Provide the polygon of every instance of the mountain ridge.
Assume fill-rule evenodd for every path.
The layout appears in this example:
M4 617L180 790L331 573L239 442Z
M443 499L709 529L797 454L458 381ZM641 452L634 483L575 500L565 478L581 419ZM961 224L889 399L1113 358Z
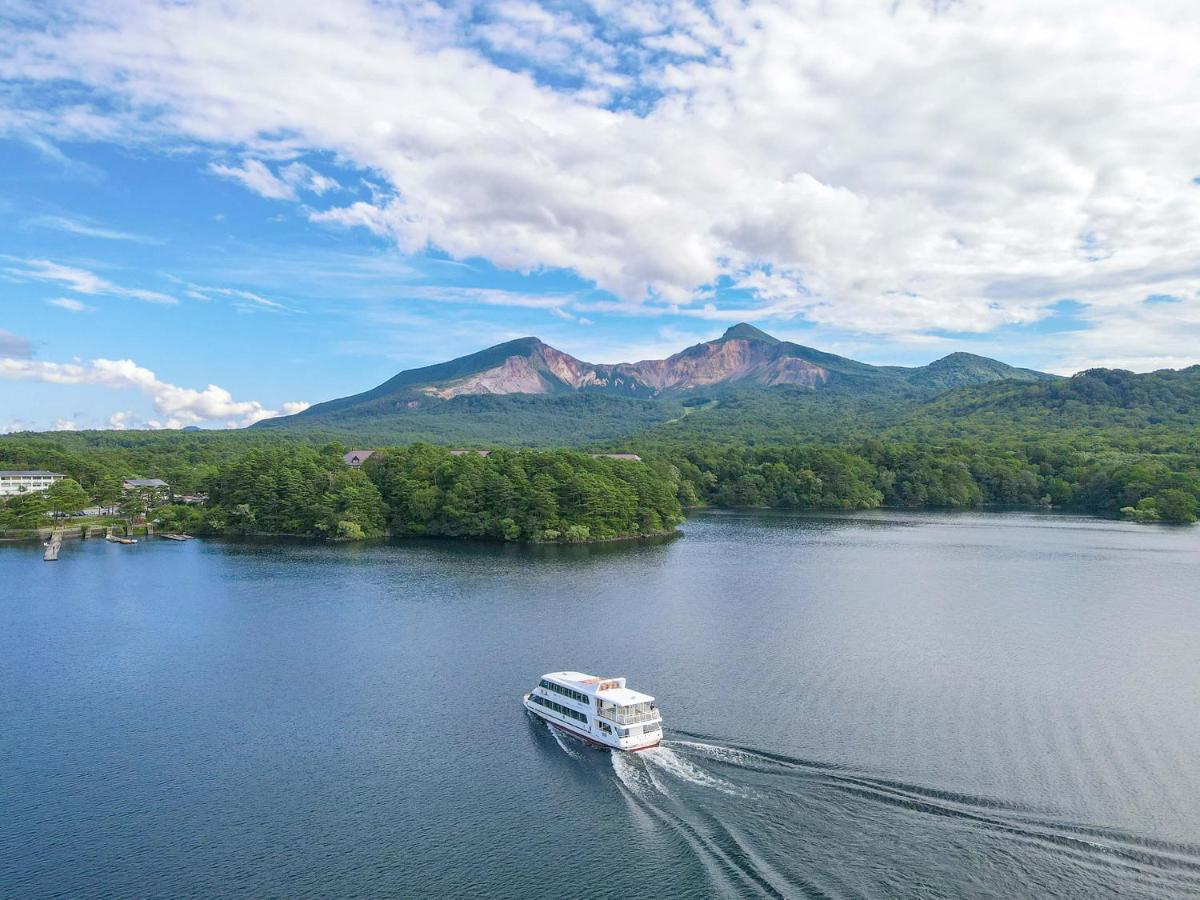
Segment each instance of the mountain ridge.
M407 409L427 398L447 400L464 395L507 394L549 394L588 389L629 396L654 397L746 381L768 386L792 385L815 389L838 377L853 376L882 378L919 376L925 371L961 368L968 359L982 374L957 381L975 383L1002 378L1040 380L1054 377L1032 370L1015 368L995 360L964 353L951 354L924 367L875 366L775 338L746 322L729 327L719 338L695 344L665 358L600 364L583 361L532 336L514 339L448 361L401 372L371 390L315 405L297 416L307 418L386 396L404 397Z
M949 388L1001 380L1031 382L1052 380L1056 377L972 354L953 353L920 367L876 366L776 338L747 323L737 323L713 340L699 342L661 359L595 364L576 358L532 336L509 340L451 360L400 372L375 387L361 393L316 404L300 414L257 422L254 428L322 427L349 430L368 424L375 428L393 425L408 433L420 418L419 434L437 435L451 418L475 418L471 433L483 428L491 413L507 405L517 415L542 419L553 409L569 419L572 413L608 420L618 434L626 417L631 427L672 421L717 398L782 390L830 397L838 402L873 397L927 398Z

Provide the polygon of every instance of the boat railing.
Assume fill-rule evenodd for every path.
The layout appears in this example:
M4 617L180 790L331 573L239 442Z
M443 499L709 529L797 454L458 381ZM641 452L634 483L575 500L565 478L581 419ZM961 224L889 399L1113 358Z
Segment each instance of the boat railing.
M657 720L659 716L657 710L653 710L641 713L619 714L610 709L603 709L598 711L598 715L602 718L620 725L631 725L644 723Z

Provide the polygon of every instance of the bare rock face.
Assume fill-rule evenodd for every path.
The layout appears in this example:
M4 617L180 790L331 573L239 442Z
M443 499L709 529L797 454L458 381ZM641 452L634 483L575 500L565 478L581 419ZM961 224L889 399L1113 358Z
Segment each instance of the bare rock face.
M765 385L796 385L815 388L828 381L829 371L795 355L792 346L756 332L746 337L728 337L699 344L665 359L606 365L586 363L534 339L522 344L522 352L509 356L499 365L457 380L431 384L420 388L421 393L441 399L480 394L544 394L568 390L615 390L653 396L745 381Z
M778 359L766 366L757 374L756 381L766 385L779 385L786 384L799 385L815 388L826 383L830 375L829 371L805 360L787 357Z
M550 387L529 357L510 356L500 365L460 380L440 385L433 385L421 388L422 393L442 399L450 399L461 395L504 394L520 393L529 394L543 394L549 392Z
M562 382L576 389L588 386L607 384L607 380L602 377L600 373L603 367L586 363L542 343L539 349L547 370Z
M747 380L765 385L794 384L814 387L825 382L830 375L827 371L807 361L785 355L787 345L766 343L758 340L731 339L703 343L663 360L653 360L617 366L618 370L625 370L658 393L687 390Z

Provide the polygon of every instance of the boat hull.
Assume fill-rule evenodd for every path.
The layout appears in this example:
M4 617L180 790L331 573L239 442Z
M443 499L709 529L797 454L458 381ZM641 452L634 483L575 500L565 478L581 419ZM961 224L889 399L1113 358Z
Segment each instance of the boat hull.
M622 752L638 752L656 747L661 743L661 738L645 745L626 747L606 743L594 735L552 718L545 714L537 705L530 702L528 693L523 700L523 704L526 710L547 724L600 750Z

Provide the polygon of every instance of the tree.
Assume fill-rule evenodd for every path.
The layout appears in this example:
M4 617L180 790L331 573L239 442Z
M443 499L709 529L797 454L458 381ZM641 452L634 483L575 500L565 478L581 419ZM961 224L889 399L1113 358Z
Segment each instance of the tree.
M365 473L356 469L347 469L333 476L329 492L324 499L324 505L328 510L325 526L331 526L337 538L345 540L359 540L369 537L383 536L385 525L384 506L378 489Z
M1164 521L1176 524L1187 524L1197 521L1197 498L1191 493L1181 489L1175 488L1163 491L1158 497L1157 507L1159 514Z
M1157 505L1157 499L1153 497L1142 498L1135 506L1126 506L1121 508L1121 513L1126 518L1141 523L1159 521L1162 517Z
M363 540L367 536L362 527L356 523L351 521L338 521L335 536L335 540Z
M54 518L68 517L85 508L90 503L90 496L74 479L66 478L56 482L44 491L46 505Z
M122 478L112 474L106 474L99 477L95 483L91 495L97 506L110 510L118 504L122 497Z
M48 507L44 491L33 491L12 497L0 508L0 521L7 527L21 529L30 529L43 525L47 515Z

